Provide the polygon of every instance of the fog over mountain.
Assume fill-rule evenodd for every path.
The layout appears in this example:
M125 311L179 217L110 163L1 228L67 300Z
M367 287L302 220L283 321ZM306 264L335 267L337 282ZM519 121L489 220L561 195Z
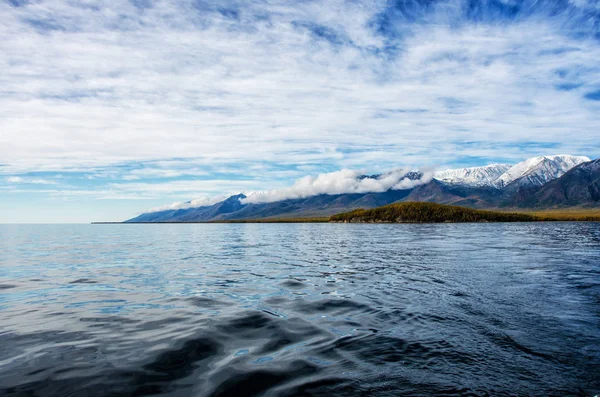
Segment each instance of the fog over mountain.
M292 199L305 198L322 194L330 195L377 192L384 192L391 189L396 190L408 189L430 181L433 173L427 172L416 174L401 169L397 169L380 175L372 176L365 176L362 172L345 169L340 171L301 178L288 188L276 189L263 192L256 192L248 194L246 198L242 199L242 203L266 203Z

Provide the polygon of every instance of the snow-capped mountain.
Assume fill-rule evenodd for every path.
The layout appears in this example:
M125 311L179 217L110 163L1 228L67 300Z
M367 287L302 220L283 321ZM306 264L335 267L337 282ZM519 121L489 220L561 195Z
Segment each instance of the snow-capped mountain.
M557 155L552 156L541 156L530 158L513 166L501 175L493 184L498 188L504 188L511 186L514 188L540 186L548 182L560 177L572 168L582 163L590 161L589 157L583 156Z
M600 159L583 163L573 168L560 177L538 188L530 189L523 191L517 191L509 202L509 205L527 208L578 207L596 207L600 205Z
M504 164L493 164L488 166L445 170L436 172L433 178L443 183L451 185L460 185L470 187L494 187L500 189L509 187L513 188L539 186L558 178L574 167L590 160L587 156L554 155L533 157L514 165Z
M600 173L600 158L599 158L582 165L578 167L578 171L584 173L590 173L588 174L595 173Z
M434 179L447 184L461 185L478 187L493 186L495 181L513 166L509 164L492 164L487 166L456 169L450 169L434 172Z

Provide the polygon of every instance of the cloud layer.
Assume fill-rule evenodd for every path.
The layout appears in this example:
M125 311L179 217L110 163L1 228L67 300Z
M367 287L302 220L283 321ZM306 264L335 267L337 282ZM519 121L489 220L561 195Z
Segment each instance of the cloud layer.
M596 1L381 1L185 1L60 1L38 0L0 2L0 69L0 187L3 191L34 190L5 178L44 179L58 183L54 193L75 196L78 191L93 197L140 197L172 201L192 193L199 196L226 193L230 186L261 190L274 184L283 188L302 175L324 173L344 168L382 171L403 164L471 166L489 162L512 162L551 151L600 156L600 11Z
M364 177L364 174L358 171L346 169L339 171L312 176L306 176L296 181L291 187L271 190L262 192L254 192L247 195L247 198L241 200L242 203L265 203L291 199L305 198L321 194L327 194L332 195L336 194L353 193L384 192L390 189L407 189L423 183L428 183L431 179L431 173L426 173L420 178L416 180L405 178L406 172L400 169L389 172L376 177Z
M3 163L13 170L61 169L176 157L195 158L225 162L302 161L302 157L323 147L341 152L347 163L361 163L364 152L378 151L385 161L402 154L404 161L421 162L430 153L445 162L460 154L498 154L504 144L532 141L590 148L597 139L599 102L593 94L600 89L599 48L595 24L581 22L596 17L585 2L566 4L557 12L550 2L539 2L530 9L503 10L502 3L481 2L480 10L466 10L467 2L415 2L413 9L385 2L308 2L297 4L270 2L213 3L150 1L142 8L138 2L114 1L92 6L83 2L6 2L1 5L2 27L2 60L1 95ZM578 143L566 138L570 134L579 134ZM331 160L326 150L316 158ZM467 148L459 143L476 142Z

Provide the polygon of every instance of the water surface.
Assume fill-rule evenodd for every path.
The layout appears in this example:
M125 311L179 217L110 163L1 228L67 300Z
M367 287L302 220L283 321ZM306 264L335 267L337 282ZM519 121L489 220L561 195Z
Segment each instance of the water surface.
M452 224L428 225L309 224L37 225L0 225L0 396L127 396L131 395L200 396L515 396L592 396L600 391L600 223L533 223L529 224Z

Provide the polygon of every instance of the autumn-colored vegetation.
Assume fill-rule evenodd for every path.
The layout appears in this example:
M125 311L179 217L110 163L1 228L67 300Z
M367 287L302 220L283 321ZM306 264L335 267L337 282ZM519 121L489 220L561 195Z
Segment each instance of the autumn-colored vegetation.
M432 223L455 222L525 222L538 221L538 217L522 213L512 213L477 210L463 207L421 202L406 202L404 203L396 203L376 208L365 210L361 209L336 215L329 218L331 222L381 223Z
M543 221L593 221L600 222L600 208L592 209L576 208L574 209L546 210L540 211L528 212L528 214L532 215Z

